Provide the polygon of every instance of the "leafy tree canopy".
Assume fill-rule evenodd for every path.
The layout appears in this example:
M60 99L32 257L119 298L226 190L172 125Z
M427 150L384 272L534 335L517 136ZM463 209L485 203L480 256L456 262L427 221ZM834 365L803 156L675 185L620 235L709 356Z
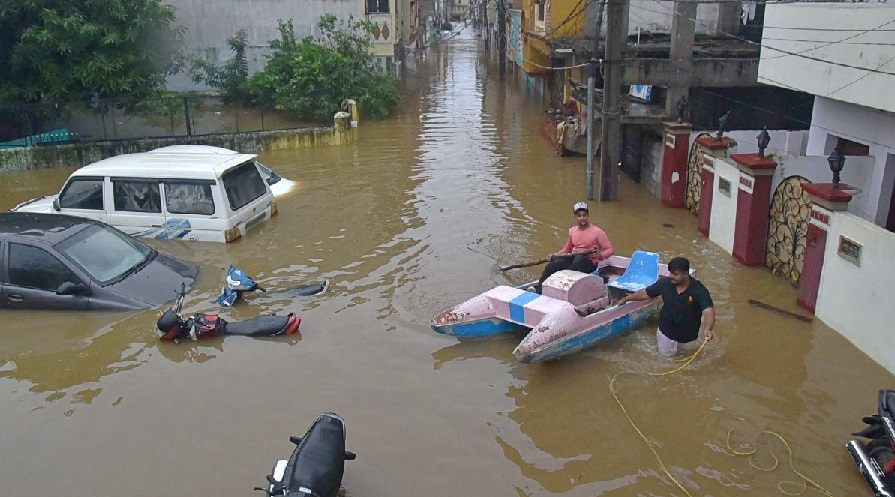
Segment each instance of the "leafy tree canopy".
M269 42L272 53L268 56L264 69L248 78L245 60L245 33L241 31L228 41L234 57L223 67L215 67L204 61L193 62L194 81L202 81L221 90L225 98L230 100L271 106L291 113L299 117L324 122L329 121L345 99L355 99L363 114L377 119L387 117L400 98L395 78L374 67L370 34L373 26L369 21L339 21L333 14L321 16L318 26L321 36L297 40L291 21L279 21L279 38Z
M180 28L174 25L175 10L161 0L0 0L0 101L17 102L61 101L127 95L139 97L163 88L165 76L178 70L181 34Z

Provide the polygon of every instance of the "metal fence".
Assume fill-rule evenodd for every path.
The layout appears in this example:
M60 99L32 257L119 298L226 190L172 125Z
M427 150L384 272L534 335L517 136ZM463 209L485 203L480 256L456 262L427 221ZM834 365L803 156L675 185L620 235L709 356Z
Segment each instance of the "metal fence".
M37 145L50 142L59 144L61 129L67 132L68 141L82 142L209 135L302 128L316 125L296 118L277 110L258 106L227 104L219 96L171 95L151 99L135 100L123 98L66 103L13 105L0 105L0 142L14 142L7 146Z

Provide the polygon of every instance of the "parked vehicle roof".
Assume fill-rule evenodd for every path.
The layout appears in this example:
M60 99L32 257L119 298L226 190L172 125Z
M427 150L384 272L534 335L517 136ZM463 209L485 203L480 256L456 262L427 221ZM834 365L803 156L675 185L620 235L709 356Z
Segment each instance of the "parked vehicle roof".
M52 215L28 212L1 212L0 217L0 235L17 235L29 238L40 239L52 245L66 239L89 226L100 223L89 219L61 214Z
M255 158L255 154L244 154L223 148L207 146L187 146L181 145L161 148L148 152L118 155L90 164L79 169L71 176L126 176L150 178L191 178L213 180L231 168Z

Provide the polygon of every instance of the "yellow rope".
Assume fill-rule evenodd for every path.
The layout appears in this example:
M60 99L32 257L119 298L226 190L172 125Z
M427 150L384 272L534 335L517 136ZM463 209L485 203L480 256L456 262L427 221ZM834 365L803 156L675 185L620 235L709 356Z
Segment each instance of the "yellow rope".
M659 377L674 374L690 365L698 356L707 344L709 340L704 340L700 346L691 356L675 360L683 364L669 371L658 373L640 373L628 370L619 372L612 377L609 384L610 391L631 425L651 451L665 474L674 482L677 487L689 497L693 497L671 473L667 468L656 450L641 430L637 426L620 400L617 394L616 383L617 378L624 374L642 374ZM775 432L765 430L758 435L766 434L776 437L784 446L788 453L790 467L794 473L802 479L801 489L796 492L786 490L784 486L789 485L796 486L797 482L783 480L777 483L777 487L780 492L786 495L797 496L805 492L809 485L819 492L829 497L834 497L831 492L796 469L793 460L792 449L783 437ZM771 455L774 461L773 465L769 468L762 468L752 460L757 448L750 451L738 451L731 448L730 437L733 430L727 432L726 444L729 451L734 454L744 456L749 456L749 464L753 467L762 471L771 471L779 467L779 461L775 455Z
M792 449L783 437L775 432L766 430L759 433L759 436L765 434L775 437L783 444L787 451L790 467L793 472L802 479L801 489L797 491L788 491L783 488L787 485L794 486L798 486L797 482L783 480L778 482L777 487L780 492L786 495L796 496L800 495L806 491L809 485L819 492L829 497L833 497L833 494L825 488L796 469L793 462L793 456ZM775 455L771 454L774 461L773 467L765 468L761 467L754 462L753 457L757 450L756 448L746 451L737 451L732 448L730 442L730 438L733 430L728 430L726 442L728 450L734 454L742 456L749 456L749 464L755 468L764 471L771 471L777 468L779 461Z
M637 426L620 400L617 394L615 383L618 377L625 373L636 374L639 372L631 371L621 371L613 376L609 384L610 390L621 409L631 425L644 441L653 454L662 469L665 473L676 485L676 486L688 496L693 497L683 486L670 472L665 465L658 453L641 430ZM689 357L677 360L678 362L683 361L683 364L672 370L660 373L642 373L651 376L664 376L673 374L683 369L693 362L707 344L708 340L705 340L695 352Z

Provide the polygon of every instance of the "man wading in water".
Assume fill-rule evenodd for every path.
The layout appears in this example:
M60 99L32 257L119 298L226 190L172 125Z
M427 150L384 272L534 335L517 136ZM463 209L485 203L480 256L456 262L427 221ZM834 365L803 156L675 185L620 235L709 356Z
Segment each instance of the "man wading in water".
M706 341L714 339L713 329L715 322L715 314L710 293L701 282L689 276L689 261L683 257L677 257L668 262L669 278L661 278L655 283L643 289L619 299L616 304L621 305L631 301L638 301L661 296L663 301L657 332L657 342L659 354L666 357L674 356L680 348L690 349L697 344L697 340L702 330Z

